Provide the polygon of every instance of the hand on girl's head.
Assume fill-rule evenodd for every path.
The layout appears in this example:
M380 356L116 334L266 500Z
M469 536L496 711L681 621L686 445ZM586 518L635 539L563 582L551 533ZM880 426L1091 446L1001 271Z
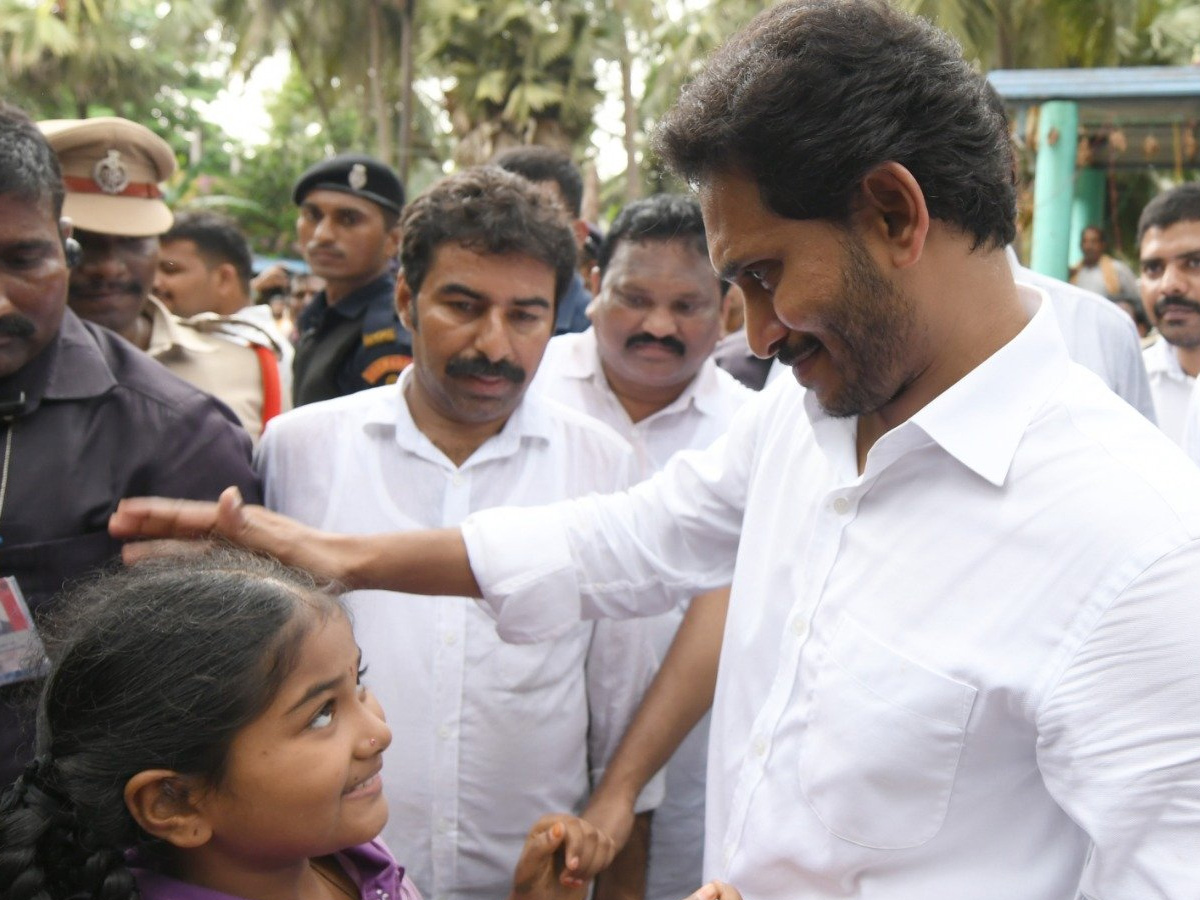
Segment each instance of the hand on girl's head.
M521 856L516 866L510 900L578 900L585 897L587 882L591 875L607 866L615 852L612 840L588 821L566 814L550 814L538 820L528 834Z

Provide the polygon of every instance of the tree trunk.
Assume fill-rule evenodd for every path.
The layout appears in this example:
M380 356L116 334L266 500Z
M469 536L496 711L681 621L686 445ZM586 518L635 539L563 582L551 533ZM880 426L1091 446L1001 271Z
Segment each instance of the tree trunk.
M383 89L382 29L381 0L370 0L368 11L369 32L369 51L368 88L375 133L376 157L388 163L391 159L391 116L384 100Z
M614 0L613 8L617 14L618 40L624 114L624 126L623 143L627 159L625 198L627 203L637 199L641 193L641 180L636 153L637 121L638 117L632 82L632 56L629 45L628 31L626 24L627 4L626 0Z
M414 124L413 53L413 33L416 0L408 0L402 3L402 27L400 53L401 85L401 108L398 125L398 171L403 182L407 183L411 165Z

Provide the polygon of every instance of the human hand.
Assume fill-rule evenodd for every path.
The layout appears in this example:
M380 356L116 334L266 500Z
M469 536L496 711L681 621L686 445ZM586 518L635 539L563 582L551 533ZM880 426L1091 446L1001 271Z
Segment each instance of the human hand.
M150 497L122 499L109 521L109 534L120 539L138 539L122 547L122 558L128 564L150 557L179 554L186 540L203 549L211 537L221 538L244 548L273 555L286 564L303 568L320 577L342 581L343 570L340 557L326 545L332 538L277 513L244 503L236 487L229 487L216 502Z
M596 868L581 871L581 877L589 880L609 865L613 857L623 849L630 838L636 819L634 808L634 800L626 797L615 790L608 790L606 784L602 782L590 799L588 805L582 814L582 818L611 838L613 846L611 854L605 858L596 860Z
M610 860L615 852L610 838L586 820L565 814L553 814L541 817L530 831L515 870L509 900L582 900L586 895L586 886L590 877L581 873L598 871Z
M716 880L705 885L684 900L743 900L740 892L731 885Z

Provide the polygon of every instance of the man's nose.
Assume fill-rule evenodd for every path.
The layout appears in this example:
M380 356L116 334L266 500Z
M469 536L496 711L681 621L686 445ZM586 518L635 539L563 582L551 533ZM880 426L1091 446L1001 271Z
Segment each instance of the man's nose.
M511 357L512 347L503 311L498 307L490 310L481 317L475 342L475 348L486 358L493 363Z
M774 356L786 341L788 330L778 318L770 300L761 298L752 300L747 294L744 308L746 335L751 351L759 358L769 358Z
M656 304L650 310L643 321L643 328L647 333L660 338L672 335L677 332L677 324L674 317L668 308L662 305Z

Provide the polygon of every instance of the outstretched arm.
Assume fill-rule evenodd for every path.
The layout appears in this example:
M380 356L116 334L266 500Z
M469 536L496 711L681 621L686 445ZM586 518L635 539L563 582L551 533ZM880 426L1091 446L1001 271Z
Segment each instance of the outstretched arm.
M634 804L643 787L666 762L712 704L729 595L727 588L696 596L692 601L659 671L582 816L613 838L617 848L625 846L635 822Z
M109 522L110 534L121 539L146 538L151 540L127 544L122 552L126 562L167 551L178 552L178 540L216 537L258 552L352 588L373 588L413 593L479 597L481 593L470 566L460 530L450 529L363 535L342 535L323 532L261 507L244 504L237 488L228 488L216 503L162 498L137 498L122 500Z

